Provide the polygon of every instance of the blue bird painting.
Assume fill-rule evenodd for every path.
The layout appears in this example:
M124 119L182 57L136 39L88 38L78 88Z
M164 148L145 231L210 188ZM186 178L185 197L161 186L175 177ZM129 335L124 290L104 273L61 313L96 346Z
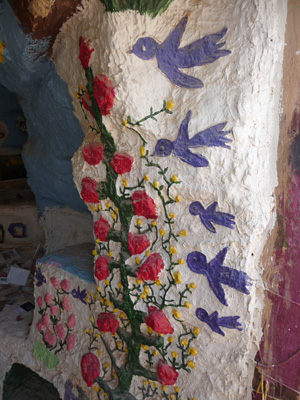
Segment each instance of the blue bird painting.
M191 271L196 273L205 275L212 290L220 302L225 305L228 306L225 296L225 292L221 284L225 284L238 291L245 294L251 294L246 287L251 285L248 275L244 272L222 265L226 256L228 248L226 247L219 252L213 260L208 263L205 255L198 251L191 252L187 258L187 264Z
M163 74L168 78L171 83L177 86L189 89L203 88L203 84L201 80L192 76L182 73L179 68L185 69L210 63L231 53L229 50L221 49L225 44L225 41L219 43L227 32L227 27L217 33L205 36L181 48L179 46L188 21L188 17L183 17L174 29L161 44L157 43L153 38L149 37L139 38L130 52L134 54L142 60L149 60L156 57L158 67Z
M86 299L87 295L86 289L83 289L81 292L79 285L77 290L75 289L72 290L71 295L74 297L72 298L78 299L84 304L86 304L85 297Z
M182 121L177 138L173 141L166 139L159 139L156 144L152 156L165 157L169 156L172 153L182 161L194 167L207 167L209 164L208 160L202 155L191 152L189 148L214 147L223 147L229 149L231 148L226 143L233 141L225 136L232 132L230 131L222 131L227 122L218 124L199 132L190 139L188 131L188 126L192 115L192 111L188 111L184 120Z
M241 324L237 321L240 317L238 316L220 317L218 316L218 312L216 311L209 315L207 311L205 309L201 308L197 308L196 313L197 318L201 321L206 323L213 331L223 336L225 336L225 334L221 329L220 327L224 327L230 329L236 329L242 332L242 328L240 328Z
M205 227L207 229L212 233L216 233L216 230L212 223L219 225L222 225L231 229L234 229L235 222L234 221L235 217L234 215L217 211L216 210L218 203L216 202L213 203L205 209L203 205L198 201L190 203L189 210L190 213L195 216L199 215L200 219L202 223Z
M65 384L65 391L64 400L79 400L79 398L78 397L74 395L73 390L73 386L72 382L68 380Z
M42 273L40 268L37 268L35 275L36 281L37 279L36 286L39 287L43 285L43 283L46 283L46 279L44 275Z

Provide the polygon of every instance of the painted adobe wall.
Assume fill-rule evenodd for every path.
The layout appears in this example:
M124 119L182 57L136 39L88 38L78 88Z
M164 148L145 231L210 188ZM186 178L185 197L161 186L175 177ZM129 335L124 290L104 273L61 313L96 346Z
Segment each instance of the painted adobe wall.
M121 247L127 245L127 233L137 234L140 226L148 228L147 235L165 266L159 277L163 286L170 278L172 282L170 293L176 301L188 284L190 291L187 307L161 307L164 314L158 327L151 312L148 290L157 297L163 287L159 284L138 282L128 273L120 284L109 274L109 285L96 273L101 295L126 287L139 286L132 295L137 301L134 314L143 317L142 331L146 335L153 330L163 336L151 333L152 340L164 340L164 348L172 343L163 357L166 364L181 373L177 376L171 368L159 369L159 341L151 349L153 365L148 366L146 345L137 351L133 345L116 358L119 366L123 361L130 369L137 357L144 366L143 374L134 374L129 390L117 369L116 390L104 382L103 372L114 359L100 341L92 350L87 334L104 337L101 322L89 332L89 316L96 322L106 309L113 321L122 321L120 309L114 314L112 304L104 306L98 301L87 308L79 298L85 288L89 305L97 291L96 286L68 273L45 260L37 277L36 297L56 294L55 286L48 281L55 276L69 296L77 322L73 334L77 344L58 352L55 368L47 366L40 345L36 344L44 329L37 311L45 307L47 297L38 300L34 323L24 347L20 341L11 355L6 350L5 369L14 361L24 363L56 386L63 397L70 398L78 384L89 399L104 398L99 388L105 389L111 399L128 398L145 398L142 387L157 389L154 397L172 399L250 399L255 356L261 336L260 318L264 300L262 286L260 257L275 218L276 155L281 71L286 3L235 1L228 5L223 2L173 1L165 12L153 19L136 11L108 13L99 0L85 2L63 26L54 44L52 59L57 72L67 85L76 117L84 134L83 143L73 157L73 171L75 184L91 211L94 221L106 220L102 227L124 228L124 212L117 220L113 195L99 202L98 194L83 183L85 178L116 184L120 197L126 190L134 206L132 187L146 175L150 178L139 184L152 200L149 214L137 209L120 242L117 233L110 241L110 251L98 240L95 245L95 262L103 256L118 264ZM212 35L228 27L214 42L227 41L220 46L223 57L213 57L213 62L182 71L193 78L177 80L174 74L174 53L179 51L176 46L169 51L165 47L155 60L142 60L140 50L131 51L141 37L149 36L161 43L182 23L180 46L187 46L206 35ZM87 110L87 121L80 106L80 98L91 75L86 75L78 58L80 35L94 49L89 63L95 75L105 75L111 80L109 113L102 118L94 102L93 108L102 136L96 133L97 125ZM110 166L111 154L95 166L82 153L94 142L107 145L106 129L111 132L117 151L127 152L134 160L123 176L124 164ZM150 256L144 250L137 261L136 254L126 260L135 278ZM193 349L185 359L181 341L182 323L191 331ZM174 143L169 157L150 156L166 137ZM129 124L147 117L152 106L154 111L163 109L155 121L150 118L135 128L147 142L146 146ZM187 57L190 67L200 51L196 44L187 49ZM170 185L170 199L176 200L165 209L161 200L167 196L166 186ZM70 308L65 300L60 322L68 322ZM167 171L160 175L158 167L146 167L146 156ZM53 338L47 330L49 342L51 355L55 353ZM185 230L178 242L169 236L170 228L175 236ZM163 250L163 233L165 229L168 239L168 247ZM114 342L111 327L106 337L111 346ZM80 367L89 364L91 360L95 362L92 371ZM196 134L214 126L204 137ZM199 78L205 86L191 89L184 86L200 86ZM170 265L170 260L174 260L170 274L165 271ZM127 343L118 330L118 341ZM10 339L5 338L6 349L10 349ZM174 341L167 342L173 328ZM159 188L165 176L165 188ZM96 222L95 239L99 234ZM158 241L154 240L157 225ZM51 93L57 99L54 86ZM106 205L109 200L113 210ZM171 374L166 379L166 369ZM218 206L209 208L216 201ZM152 296L152 304L158 305Z

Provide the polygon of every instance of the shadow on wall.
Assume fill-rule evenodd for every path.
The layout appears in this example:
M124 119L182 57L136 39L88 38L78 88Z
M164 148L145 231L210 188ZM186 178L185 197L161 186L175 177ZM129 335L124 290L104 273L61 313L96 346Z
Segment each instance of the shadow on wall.
M3 400L61 400L61 399L57 390L51 383L42 378L37 374L28 368L21 364L16 363L12 365L10 370L5 377L3 389Z

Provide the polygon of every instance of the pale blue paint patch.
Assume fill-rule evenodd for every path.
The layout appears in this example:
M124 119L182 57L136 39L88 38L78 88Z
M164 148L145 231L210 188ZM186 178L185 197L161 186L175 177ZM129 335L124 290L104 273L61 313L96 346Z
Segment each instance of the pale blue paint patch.
M26 35L18 23L8 2L6 0L1 2L0 15L0 39L6 43L4 64L0 64L0 82L12 92L18 94L20 98L20 103L26 118L29 139L23 150L23 160L28 173L28 182L34 192L40 213L44 211L45 207L58 206L68 206L79 211L86 212L87 208L80 197L73 181L71 159L83 140L84 136L78 121L73 114L72 104L66 85L57 74L53 63L45 57L45 53L48 47L48 40L33 40L30 36Z

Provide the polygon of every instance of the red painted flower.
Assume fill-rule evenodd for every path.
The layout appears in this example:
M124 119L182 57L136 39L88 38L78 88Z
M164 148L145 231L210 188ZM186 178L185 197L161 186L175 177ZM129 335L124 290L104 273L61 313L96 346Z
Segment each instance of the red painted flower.
M132 165L134 161L133 157L132 157L128 154L124 152L118 152L114 153L113 158L111 162L111 164L117 174L123 174L131 171Z
M82 66L85 70L89 65L90 59L91 58L91 54L94 50L94 49L89 47L87 42L86 42L84 38L80 37L79 42L80 51L79 54L79 58Z
M68 292L70 289L70 285L71 287L70 281L67 279L63 279L60 283L61 288L65 291Z
M101 216L100 220L95 222L94 225L94 231L96 238L101 240L102 241L107 242L108 240L107 238L109 230L111 229L111 227L107 220Z
M159 362L157 368L158 382L162 384L163 385L174 385L176 382L179 374L178 373L175 369L162 360L159 360Z
M100 281L104 280L110 275L109 264L110 258L107 256L101 256L97 258L95 265L95 277Z
M91 143L83 147L82 151L84 159L88 164L92 165L96 165L100 163L103 160L104 156L104 150L102 145L98 143Z
M104 75L99 75L94 78L93 84L94 82L94 90L93 95L99 107L100 111L102 115L109 115L114 103L115 93L112 83L108 77ZM95 117L95 116L91 110L92 103L88 92L87 90L82 98L82 103L85 108Z
M107 312L103 312L99 314L97 321L97 325L100 331L105 332L111 332L112 334L116 333L117 330L119 326L119 322L115 316L114 314Z
M152 198L144 191L141 190L137 190L133 193L132 200L135 214L138 216L143 216L148 219L157 219L158 215L157 214L156 206Z
M98 203L99 201L99 196L97 192L98 185L96 181L94 179L87 177L86 177L82 179L82 185L81 196L84 202Z
M92 353L88 353L82 356L81 365L82 376L85 381L86 382L88 387L92 386L95 379L100 376L100 364L98 358Z
M132 256L133 255L140 254L144 252L150 245L150 241L146 235L129 233L128 236L128 249Z
M156 281L161 271L164 267L164 263L161 257L158 253L152 253L146 260L139 268L136 272L135 274L137 278L141 279L144 281L150 280L152 281Z
M67 337L66 342L68 352L69 351L71 351L74 347L76 342L76 338L75 335L71 334L70 333Z
M155 332L163 334L171 334L175 331L174 330L169 321L162 311L154 306L150 306L148 309L148 315L145 320L145 323L152 328Z

